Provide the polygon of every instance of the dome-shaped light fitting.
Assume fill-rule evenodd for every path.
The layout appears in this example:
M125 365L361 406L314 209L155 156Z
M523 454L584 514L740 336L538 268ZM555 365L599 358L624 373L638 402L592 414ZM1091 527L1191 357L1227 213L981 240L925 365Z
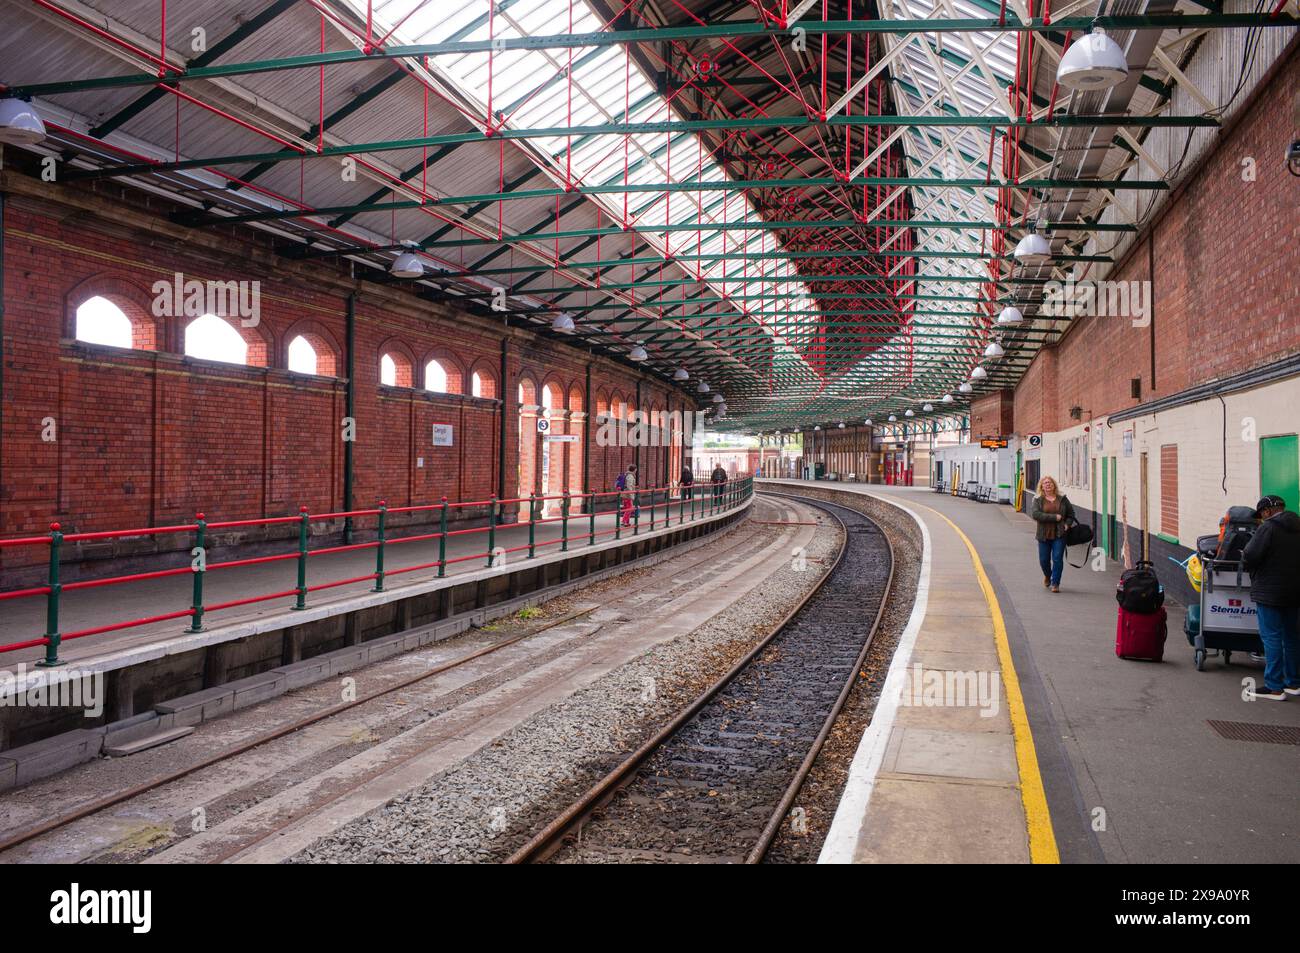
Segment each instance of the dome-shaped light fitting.
M1000 326L1008 327L1021 325L1024 320L1023 314L1019 309L1012 306L1009 306L1002 309L995 322Z
M906 410L905 415L907 417L914 417L916 412L910 408Z
M0 99L0 143L24 146L37 144L46 138L46 128L40 116L30 103L16 98Z
M887 418L889 422L897 422L897 416L891 413Z
M1068 89L1088 91L1112 88L1122 83L1128 76L1129 70L1125 55L1119 45L1098 27L1090 34L1075 42L1066 50L1059 63L1056 76L1057 82Z
M976 365L970 375L972 380L981 380L987 378L987 371L981 366Z
M701 394L708 393L710 389L708 384L704 381L700 381L697 387L697 392Z
M984 352L985 358L999 358L1005 355L1005 349L996 341L990 341Z
M872 419L870 418L866 418L863 423L867 426L872 426L873 424Z
M822 429L823 428L819 425L814 426L814 431L821 431Z
M719 393L715 393L712 398L713 403L720 404L724 402L724 397Z
M410 250L400 253L390 266L389 272L393 277L410 279L423 277L425 270L424 263Z
M1046 237L1036 232L1032 232L1024 236L1017 244L1013 254L1018 262L1029 265L1040 265L1049 262L1052 256L1050 244Z
M675 371L673 377L674 381L685 381L689 379L689 372L683 367L678 367Z
M963 382L959 387L959 392L964 394L968 394L973 392L973 386L968 382Z
M637 344L629 351L628 356L630 360L639 362L644 361L648 358L648 354L645 348L641 344Z
M927 412L931 412L934 408L932 403L927 402L923 406L923 411Z
M843 421L838 424L838 429L845 429L846 425Z
M566 314L559 314L553 319L551 327L553 331L566 334L572 334L576 329L573 318Z
M950 393L945 393L941 399L941 402L947 404L953 402L954 398Z

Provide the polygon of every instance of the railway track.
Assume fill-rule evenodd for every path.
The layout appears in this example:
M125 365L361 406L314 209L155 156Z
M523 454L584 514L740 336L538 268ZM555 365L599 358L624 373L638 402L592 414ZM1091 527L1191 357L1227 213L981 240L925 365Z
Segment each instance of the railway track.
M513 863L560 862L761 862L779 828L791 814L800 789L851 690L876 633L893 581L893 550L887 536L869 517L850 508L793 496L833 515L844 528L844 542L831 570L775 630L654 737L590 789L508 859Z
M0 854L122 805L126 806L184 781L202 789L202 781L196 777L208 769L227 770L245 757L254 757L267 745L292 743L294 737L322 723L347 720L364 726L363 713L383 704L393 714L386 733L403 746L401 753L326 783L294 805L292 810L253 820L230 841L203 853L205 860L218 862L230 859L333 804L368 783L407 764L446 741L445 732L428 731L439 717L454 718L458 710L492 691L500 679L490 673L466 685L445 699L420 702L414 692L431 678L507 650L618 603L626 594L617 589L610 597L515 635L494 641L344 703L332 705L259 733L237 744L207 754L181 766L100 796L68 805L38 823L0 833ZM669 600L698 583L700 577L723 574L753 553L747 547L736 546L721 558L713 552L684 556L649 569L658 599ZM220 800L255 804L281 787L272 775L228 794ZM511 663L509 670L532 668L539 661L588 641L593 632L589 630L563 640L543 653ZM365 749L349 741L333 751L320 751L316 770L324 771ZM795 511L780 503L771 511L780 523L789 523ZM283 772L291 778L296 774L290 759ZM188 829L168 845L173 847L187 838ZM214 803L216 817L226 813ZM447 726L452 735L464 729Z

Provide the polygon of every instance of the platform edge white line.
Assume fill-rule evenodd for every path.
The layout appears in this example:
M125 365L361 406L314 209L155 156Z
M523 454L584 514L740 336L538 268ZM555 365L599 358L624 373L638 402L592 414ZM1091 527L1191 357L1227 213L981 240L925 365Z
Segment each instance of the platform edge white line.
M922 539L921 563L913 608L893 655L871 722L864 731L851 763L844 791L818 858L817 864L841 864L852 863L900 702L909 663L927 609L930 578L932 544L928 528L918 513L904 504L865 491L848 491L855 492L906 512L919 527Z

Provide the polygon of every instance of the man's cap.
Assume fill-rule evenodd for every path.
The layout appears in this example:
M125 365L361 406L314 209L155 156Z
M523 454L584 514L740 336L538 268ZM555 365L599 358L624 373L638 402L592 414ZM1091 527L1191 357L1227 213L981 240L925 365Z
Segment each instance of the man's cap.
M1259 500L1256 507L1256 515L1259 516L1264 510L1276 508L1286 508L1285 500L1276 495L1266 495Z

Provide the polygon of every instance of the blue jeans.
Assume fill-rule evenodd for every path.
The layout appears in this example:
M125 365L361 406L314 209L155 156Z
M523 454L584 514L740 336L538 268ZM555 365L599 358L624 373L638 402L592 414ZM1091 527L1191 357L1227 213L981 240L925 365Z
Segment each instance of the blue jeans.
M1293 607L1280 607L1257 604L1257 618L1260 635L1265 651L1265 664L1264 679L1265 687L1272 691L1300 685L1300 609Z
M1059 586L1064 566L1064 558L1066 542L1063 536L1054 540L1038 542L1038 550L1040 566L1045 577L1050 577L1050 583L1054 586Z

